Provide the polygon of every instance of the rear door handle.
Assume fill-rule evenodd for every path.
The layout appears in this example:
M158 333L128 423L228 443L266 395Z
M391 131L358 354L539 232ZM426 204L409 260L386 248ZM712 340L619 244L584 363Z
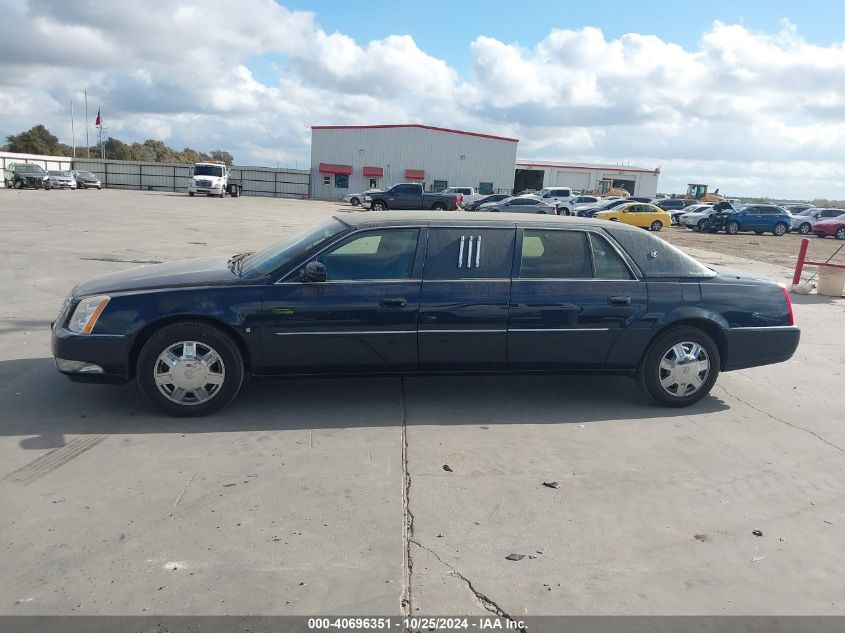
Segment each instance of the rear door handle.
M632 300L630 296L611 296L607 298L608 305L616 305L620 306L625 305L630 305Z
M403 307L407 305L407 301L403 298L385 298L381 300L380 299L379 304L384 307L397 308Z

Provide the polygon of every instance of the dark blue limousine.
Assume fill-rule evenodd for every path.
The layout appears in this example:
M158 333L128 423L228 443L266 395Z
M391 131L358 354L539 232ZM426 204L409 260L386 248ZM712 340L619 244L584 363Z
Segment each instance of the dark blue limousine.
M125 382L137 377L142 392L157 406L175 415L204 415L222 408L236 396L247 373L256 376L461 374L466 373L619 373L633 376L643 391L659 404L675 407L696 403L709 392L720 372L785 361L792 356L800 340L788 294L781 285L741 274L717 273L645 230L603 221L547 216L435 212L344 214L257 252L142 267L108 275L75 286L52 328L52 348L59 371L76 381Z

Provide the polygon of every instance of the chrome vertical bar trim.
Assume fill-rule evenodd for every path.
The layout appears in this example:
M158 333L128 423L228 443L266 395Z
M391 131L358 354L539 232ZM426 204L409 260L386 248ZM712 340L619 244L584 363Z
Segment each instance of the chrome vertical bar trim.
M475 267L477 268L481 267L480 266L481 240L483 236L479 235L477 239L476 250L476 256Z
M468 249L467 264L467 268L472 268L473 246L474 236L470 236L469 239Z
M457 267L461 268L463 264L463 255L465 239L465 236L461 236L460 241L460 246L458 262Z

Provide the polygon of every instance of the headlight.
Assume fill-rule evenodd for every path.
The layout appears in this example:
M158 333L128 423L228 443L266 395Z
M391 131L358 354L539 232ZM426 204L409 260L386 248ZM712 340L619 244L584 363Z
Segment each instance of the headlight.
M108 296L92 296L82 299L75 309L68 325L69 331L85 334L91 333L97 321L110 299Z
M372 197L370 196L366 196L366 195L362 198L366 201L371 201L372 199Z

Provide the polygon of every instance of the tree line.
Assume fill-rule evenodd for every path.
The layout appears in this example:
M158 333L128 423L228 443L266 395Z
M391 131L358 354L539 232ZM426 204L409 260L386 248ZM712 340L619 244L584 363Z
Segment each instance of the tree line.
M135 142L130 144L109 136L104 142L105 155L106 159L174 163L193 163L210 160L218 160L232 166L235 158L228 151L217 149L206 153L187 147L180 151L172 148L162 141L149 138L142 143ZM6 145L0 149L9 152L72 157L74 148L62 142L41 123L26 131L6 136ZM100 146L91 146L90 148L76 147L76 156L80 158L87 157L89 150L92 157L96 158L100 157Z

